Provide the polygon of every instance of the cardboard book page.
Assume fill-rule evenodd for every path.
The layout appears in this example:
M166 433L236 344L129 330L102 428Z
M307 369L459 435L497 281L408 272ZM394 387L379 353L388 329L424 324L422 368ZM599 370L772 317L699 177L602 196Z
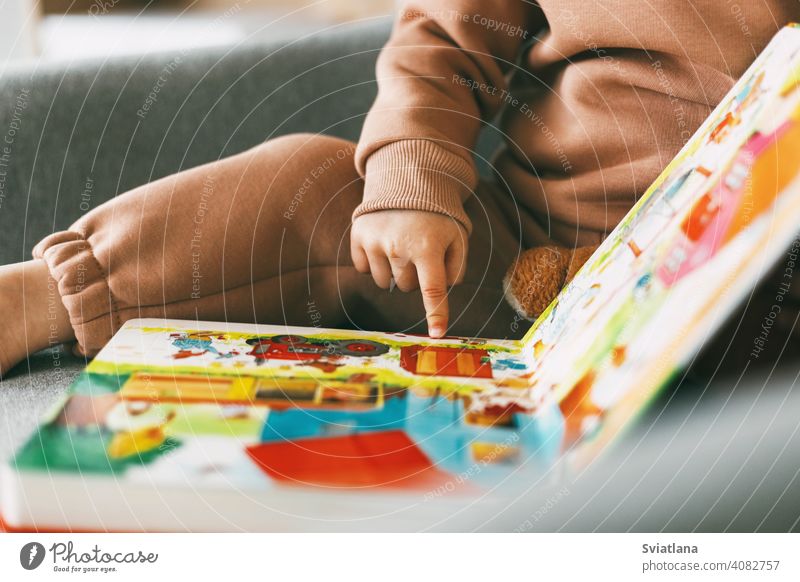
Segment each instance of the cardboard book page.
M585 447L583 454L589 459L618 432L620 426L634 418L656 391L688 362L782 255L798 254L798 218L800 214L800 55L800 28L793 24L779 33L630 212L523 339L525 356L532 370L532 400L551 399L561 402L566 418L573 417L577 429L588 417L596 428L592 447ZM779 302L786 290L776 283L774 294ZM756 358L760 349L757 336L752 347Z
M518 470L543 469L559 454L558 424L530 416L536 405L528 400L529 372L522 360L519 342L462 338L432 339L420 336L306 328L160 320L135 320L127 322L79 378L65 401L16 459L18 469L78 472L85 477L106 475L122 481L264 489L276 484L430 490L451 485L458 474L472 475L457 488L475 492L475 482L489 486ZM476 462L485 468L472 476Z

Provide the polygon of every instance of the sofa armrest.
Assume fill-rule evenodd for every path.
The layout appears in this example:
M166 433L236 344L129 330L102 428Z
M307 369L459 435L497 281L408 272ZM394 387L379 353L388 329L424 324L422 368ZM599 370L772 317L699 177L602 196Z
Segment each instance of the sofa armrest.
M375 95L374 62L388 35L389 23L383 19L364 25L346 25L326 33L286 43L245 45L88 62L21 66L4 72L0 79L0 264L29 259L32 246L44 235L67 227L84 213L116 195L150 180L241 151L274 136L298 131L326 133L356 140L364 117Z

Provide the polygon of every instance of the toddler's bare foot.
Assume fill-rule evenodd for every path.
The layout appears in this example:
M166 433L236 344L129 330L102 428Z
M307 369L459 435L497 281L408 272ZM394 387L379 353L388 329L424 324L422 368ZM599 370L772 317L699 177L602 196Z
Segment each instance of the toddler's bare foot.
M67 313L63 305L55 283L50 277L44 261L36 260L0 267L0 377L7 375L8 371L33 352L68 341L74 337Z

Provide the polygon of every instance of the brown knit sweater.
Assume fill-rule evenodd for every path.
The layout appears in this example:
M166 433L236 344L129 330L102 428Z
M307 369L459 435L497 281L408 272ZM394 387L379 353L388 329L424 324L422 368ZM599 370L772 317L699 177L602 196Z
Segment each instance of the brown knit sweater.
M573 246L596 243L613 228L781 26L800 17L799 0L542 0L535 2L520 0L420 0L403 4L390 40L381 53L377 67L379 94L365 122L355 159L365 182L364 200L353 216L384 209L422 209L453 216L469 230L470 225L461 205L478 183L472 152L483 123L499 117L505 145L492 161L497 174L510 191L503 201L510 217L522 216L523 245L531 246L553 242Z

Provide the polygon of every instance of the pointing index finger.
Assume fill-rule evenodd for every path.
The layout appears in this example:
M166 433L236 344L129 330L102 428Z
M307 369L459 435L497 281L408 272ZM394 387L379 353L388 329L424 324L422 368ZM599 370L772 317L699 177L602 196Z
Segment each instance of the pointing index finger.
M427 258L415 262L430 336L436 338L442 337L446 334L449 315L447 279L443 255L437 259Z

